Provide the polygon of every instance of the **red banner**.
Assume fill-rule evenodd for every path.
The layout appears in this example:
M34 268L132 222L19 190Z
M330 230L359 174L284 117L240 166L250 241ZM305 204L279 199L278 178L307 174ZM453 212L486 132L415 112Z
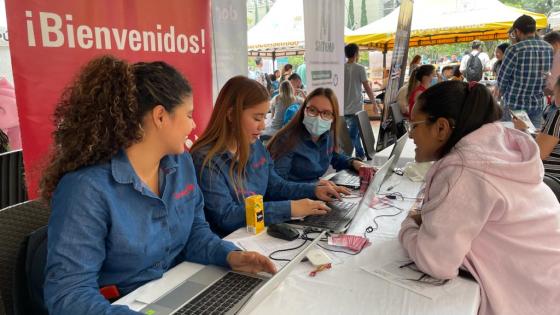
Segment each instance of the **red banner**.
M194 88L195 120L198 127L190 136L200 134L208 122L212 108L210 1L192 0L168 0L164 1L142 0L59 0L55 1L41 0L6 0L10 46L17 102L21 128L27 181L30 198L38 197L38 182L46 162L53 129L52 113L62 92L83 65L96 56L111 54L131 62L162 60L176 67L187 77Z

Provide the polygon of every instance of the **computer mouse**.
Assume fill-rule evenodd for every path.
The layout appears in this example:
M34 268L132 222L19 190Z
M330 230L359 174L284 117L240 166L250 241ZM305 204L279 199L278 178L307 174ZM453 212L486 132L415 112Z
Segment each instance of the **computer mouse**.
M290 241L294 240L298 238L300 234L299 234L298 230L292 227L287 224L282 223L280 224L276 224L268 226L267 231L268 234L273 237L285 240Z

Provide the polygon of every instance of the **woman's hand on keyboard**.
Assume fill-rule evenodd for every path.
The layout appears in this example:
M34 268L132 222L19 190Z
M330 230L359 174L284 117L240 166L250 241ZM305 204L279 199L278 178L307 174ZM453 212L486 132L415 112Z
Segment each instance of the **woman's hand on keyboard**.
M275 265L266 257L256 252L242 251L232 251L227 255L227 260L232 270L251 273L255 274L261 272L267 272L273 274L277 272Z
M352 193L352 191L350 189L343 186L339 186L335 185L333 186L338 193L343 195L351 195Z
M335 185L333 181L323 179L319 179L317 183L318 186L324 186L328 185L331 186Z
M339 191L335 188L340 186L332 185L320 185L318 184L315 189L315 194L318 199L329 202L332 201L336 199L341 200L341 196Z
M295 200L291 201L291 217L304 217L310 215L323 215L327 213L330 209L323 201L319 201L308 199L303 199L299 200Z

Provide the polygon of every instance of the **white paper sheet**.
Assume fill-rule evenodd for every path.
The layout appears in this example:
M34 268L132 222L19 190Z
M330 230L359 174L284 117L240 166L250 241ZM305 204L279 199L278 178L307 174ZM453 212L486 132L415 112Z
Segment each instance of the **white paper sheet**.
M414 264L407 261L394 261L381 267L373 268L370 266L363 266L362 269L372 274L399 286L425 297L433 300L443 295L450 293L453 288L456 287L457 280L455 279L444 281L433 278L419 271Z

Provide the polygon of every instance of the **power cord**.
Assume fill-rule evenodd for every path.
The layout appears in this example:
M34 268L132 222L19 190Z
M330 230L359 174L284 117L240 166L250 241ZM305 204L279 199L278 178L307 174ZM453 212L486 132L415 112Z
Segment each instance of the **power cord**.
M272 256L278 253L291 251L299 249L307 243L307 241L312 241L315 239L310 237L309 238L309 234L317 234L321 232L316 229L310 228L306 228L300 236L299 238L303 240L301 244L295 247L277 250L270 253L268 256L271 260L278 261L284 261L288 262L292 259L276 258ZM330 249L321 245L321 244L317 243L317 246L327 251L341 253L349 255L357 255L362 252L363 248L356 252L349 252L347 251ZM327 238L326 237L320 240L322 242L326 242ZM328 232L327 235L331 235Z

